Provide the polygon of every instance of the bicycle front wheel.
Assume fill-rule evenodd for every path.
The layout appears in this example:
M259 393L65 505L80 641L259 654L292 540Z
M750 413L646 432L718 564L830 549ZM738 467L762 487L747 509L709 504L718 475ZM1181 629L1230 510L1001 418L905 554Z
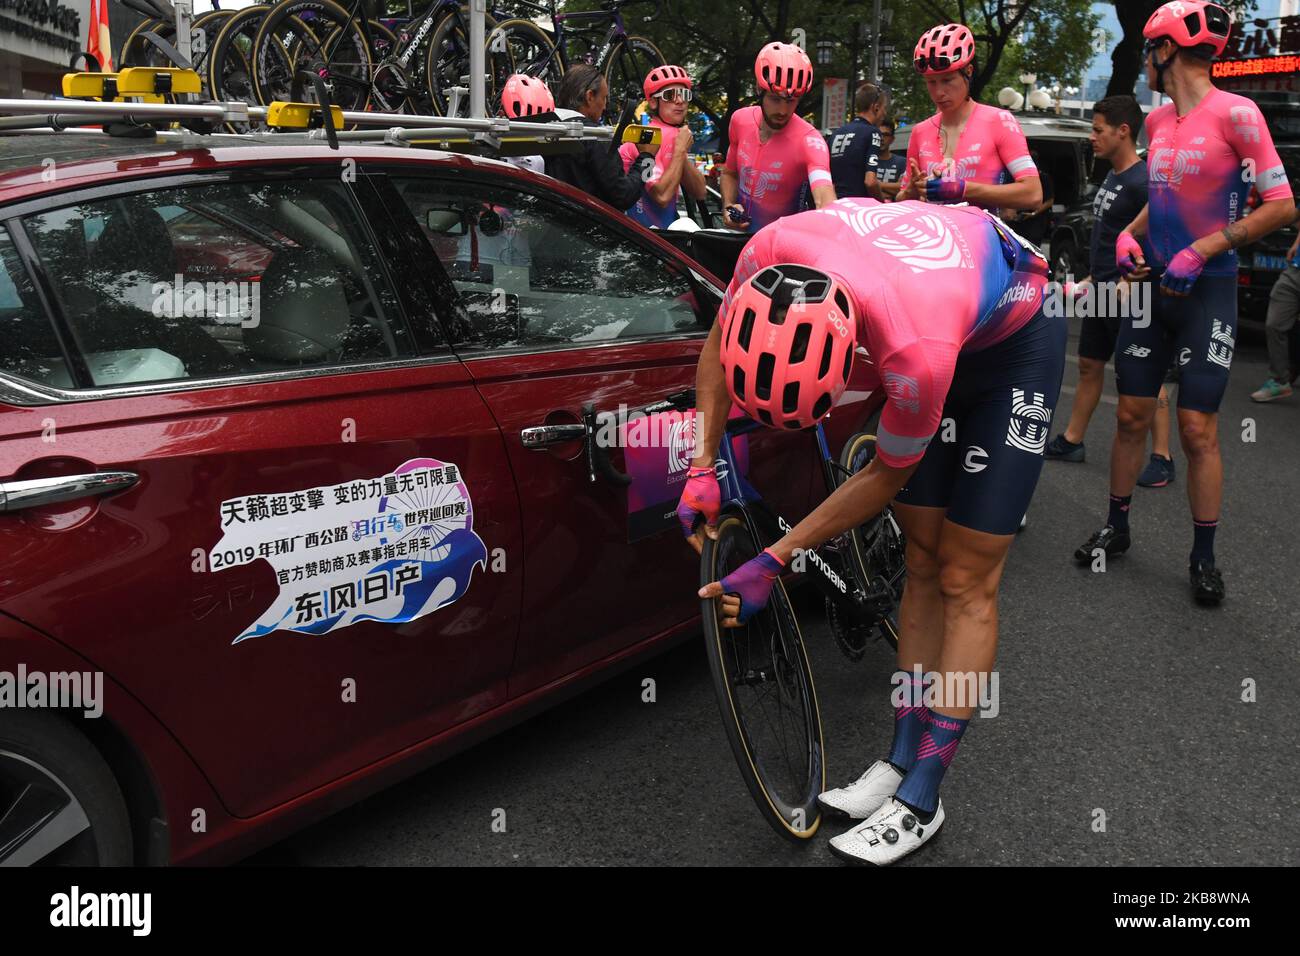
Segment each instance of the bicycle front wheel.
M249 56L257 99L264 105L278 100L289 101L294 99L299 72L315 73L324 77L334 104L345 110L364 110L370 100L372 83L372 65L371 54L361 29L344 8L331 0L284 0L264 15ZM301 83L299 99L310 102L316 102L316 91L311 83Z
M726 734L744 781L765 820L780 835L798 843L812 838L822 821L816 797L825 789L825 765L821 723L812 675L796 619L782 583L777 581L767 606L740 628L721 627L721 599L702 600L702 621L711 674ZM717 540L705 540L701 565L701 585L722 579L758 553L744 519L732 513L719 522Z
M609 89L606 117L609 126L616 125L625 100L631 98L642 99L644 79L651 69L666 63L664 56L652 42L642 37L630 36L614 47L605 63L604 72Z
M447 115L452 102L454 89L461 86L467 91L460 99L456 115L468 118L470 110L468 91L470 76L469 7L463 5L458 12L450 12L439 22L429 42L425 67L425 79L434 114ZM508 46L498 38L494 48L493 35L499 24L489 15L485 20L484 82L485 90L485 107L493 103L499 95L500 84L513 72L513 60Z

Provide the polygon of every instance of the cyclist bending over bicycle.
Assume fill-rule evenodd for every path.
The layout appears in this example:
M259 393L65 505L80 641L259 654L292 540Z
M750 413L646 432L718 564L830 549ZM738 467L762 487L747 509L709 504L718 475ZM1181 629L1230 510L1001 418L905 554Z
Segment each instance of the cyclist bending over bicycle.
M1049 268L1042 256L988 212L968 205L943 206L914 200L885 205L869 199L842 199L822 208L782 218L752 238L743 251L697 368L697 446L678 510L684 534L699 551L705 534L715 538L720 495L712 466L732 401L772 428L809 427L826 414L847 384L853 347L865 347L874 365L870 384L887 390L873 459L779 541L726 577L699 590L701 598L721 598L723 627L739 627L766 604L775 579L796 554L872 519L890 503L906 537L907 581L902 595L897 663L917 698L895 708L895 737L887 759L875 761L855 783L820 795L823 809L864 822L830 841L833 853L857 862L889 864L929 841L945 820L937 789L974 708L934 687L933 710L924 706L910 673L989 673L997 645L997 593L1008 549L1034 491L1063 371L1067 323L1041 309ZM807 342L849 339L845 362L809 368ZM933 440L942 419L955 422L955 441Z

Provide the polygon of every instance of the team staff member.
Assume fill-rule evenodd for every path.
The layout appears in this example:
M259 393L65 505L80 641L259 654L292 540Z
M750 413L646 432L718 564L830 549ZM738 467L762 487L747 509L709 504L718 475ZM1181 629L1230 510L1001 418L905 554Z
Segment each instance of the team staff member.
M884 198L878 180L878 156L883 148L883 140L878 125L883 119L889 104L888 94L872 83L863 83L855 93L855 117L848 123L835 129L831 134L829 143L830 165L836 197L868 197L880 200Z
M501 101L502 112L507 118L525 120L538 115L554 113L555 107L554 99L547 85L542 79L523 74L512 74L503 86ZM506 161L518 167L540 174L545 174L545 162L541 155L505 156Z
M1117 238L1116 255L1120 272L1140 278L1149 273L1160 276L1149 322L1123 321L1117 343L1118 427L1111 456L1109 516L1106 525L1075 552L1076 562L1088 564L1097 548L1115 556L1130 548L1129 508L1160 386L1172 359L1179 363L1178 424L1189 472L1188 491L1194 526L1189 572L1194 599L1200 604L1219 605L1226 592L1213 547L1222 503L1222 466L1217 437L1217 414L1227 384L1237 328L1237 247L1262 237L1293 220L1295 213L1291 187L1263 116L1253 100L1217 89L1211 81L1211 60L1225 48L1232 21L1225 8L1200 0L1177 0L1159 7L1144 27L1147 84L1173 100L1147 116L1149 203ZM1263 203L1247 217L1240 218L1253 182ZM1151 256L1148 261L1137 237L1149 236Z
M1138 155L1135 147L1145 119L1137 99L1129 94L1103 98L1094 105L1091 140L1094 155L1110 164L1110 169L1093 202L1094 223L1090 239L1091 275L1079 284L1091 283L1095 290L1118 283L1122 279L1115 261L1115 242L1120 232L1133 220L1147 203L1147 165ZM1085 434L1102 395L1105 365L1114 354L1121 316L1103 311L1116 298L1102 291L1093 297L1094 306L1083 315L1078 346L1079 380L1069 422L1064 432L1055 436L1045 450L1046 459L1080 463L1085 461ZM1161 474L1150 476L1153 487L1173 480L1173 461L1168 449L1167 392L1162 386L1166 423L1162 440L1157 428L1150 469L1159 468ZM1143 237L1143 254L1149 257L1150 247Z
M655 154L655 162L636 202L628 211L628 216L648 227L666 228L678 218L677 201L679 193L683 191L698 201L707 196L705 180L690 158L693 135L686 121L688 104L693 97L693 82L686 70L678 65L655 66L646 76L642 87L652 117L650 125L661 130L661 143ZM637 145L626 143L619 146L625 167L629 169L639 154Z
M761 103L735 111L729 123L729 148L721 179L724 226L752 234L776 219L798 211L800 188L806 180L818 209L835 200L826 142L817 130L795 113L800 99L812 86L813 68L805 52L796 45L774 42L763 47L756 58L755 73Z
M626 171L620 157L606 141L583 140L577 153L546 157L546 173L624 212L637 201L654 160L651 147L641 147L641 153ZM608 84L601 72L589 64L578 64L568 68L555 92L557 114L562 118L580 115L585 126L602 126L602 116L608 100Z
M752 238L743 251L697 366L697 445L678 510L683 532L697 549L715 533L721 496L712 464L732 402L774 427L808 427L826 413L852 373L845 360L861 345L871 356L867 383L888 393L877 431L876 457L781 539L722 580L700 589L701 598L720 598L724 627L738 627L766 604L773 582L798 549L809 549L879 514L891 500L906 537L908 573L901 604L897 665L903 672L988 673L994 665L998 638L997 595L1009 548L1035 488L1064 366L1066 320L1042 310L1048 265L1040 254L987 211L971 206L938 207L917 201L884 205L869 199L848 199L780 220ZM852 784L820 795L824 808L863 822L831 840L832 852L856 862L888 864L924 845L944 823L939 787L973 711L972 702L945 695L947 688L937 686L935 706L896 706L894 746ZM957 442L932 440L944 418L955 421Z
M901 180L906 167L906 159L904 155L891 152L892 144L895 138L895 120L891 117L885 117L879 125L882 141L882 149L877 161L877 175L881 190L887 200L895 199L901 187Z
M922 36L914 51L913 68L925 77L927 91L939 112L914 127L908 142L908 166L897 198L949 203L967 202L990 209L1033 210L1043 201L1038 172L1019 124L1009 112L981 104L971 99L970 86L974 70L975 42L970 30L962 24L948 24L934 27ZM1002 183L1004 170L1012 182Z
M1265 327L1271 377L1249 397L1256 402L1269 402L1289 397L1294 393L1291 385L1289 335L1295 326L1300 306L1300 238L1299 235L1287 251L1287 267L1271 289Z

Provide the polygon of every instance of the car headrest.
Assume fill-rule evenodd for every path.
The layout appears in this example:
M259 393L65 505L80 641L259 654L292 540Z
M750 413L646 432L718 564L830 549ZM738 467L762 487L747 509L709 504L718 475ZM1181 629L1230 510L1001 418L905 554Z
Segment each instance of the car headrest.
M243 342L253 356L262 359L280 362L319 362L327 359L338 350L352 322L343 285L331 261L321 252L314 250L287 250L276 254L262 276L257 324L245 329Z
M171 281L176 271L176 260L171 236L161 215L155 210L147 206L133 204L127 207L118 205L109 216L102 232L96 241L93 264L96 269L118 274L138 271L156 279Z

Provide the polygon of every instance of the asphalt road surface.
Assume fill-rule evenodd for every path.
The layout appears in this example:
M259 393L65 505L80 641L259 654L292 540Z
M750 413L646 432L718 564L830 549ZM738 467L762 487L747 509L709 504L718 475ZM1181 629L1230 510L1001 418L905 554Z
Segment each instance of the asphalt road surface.
M1247 395L1267 377L1263 343L1248 337L1239 347L1219 425L1227 488L1216 550L1229 595L1219 609L1198 609L1191 601L1186 572L1192 532L1187 505L1185 459L1177 449L1178 482L1162 490L1136 489L1132 515L1135 548L1100 574L1073 566L1070 552L1105 521L1108 452L1114 431L1113 376L1088 434L1086 464L1047 463L1029 517L1008 561L1001 596L1000 713L972 721L942 788L947 820L940 836L901 865L1300 865L1300 824L1295 809L1300 713L1300 559L1300 397L1260 407ZM845 826L827 823L805 846L791 846L773 834L748 798L723 735L702 644L697 637L577 698L257 854L251 864L355 865L524 864L567 865L840 865L824 844ZM821 704L831 786L846 784L888 749L892 732L889 648L878 641L859 664L850 664L833 648L817 605L799 599ZM1055 433L1064 427L1077 378L1075 321ZM656 679L657 702L642 703L642 679ZM1244 419L1255 420L1255 442L1243 441ZM505 810L505 833L492 830L496 810ZM1251 681L1256 702L1241 699Z

